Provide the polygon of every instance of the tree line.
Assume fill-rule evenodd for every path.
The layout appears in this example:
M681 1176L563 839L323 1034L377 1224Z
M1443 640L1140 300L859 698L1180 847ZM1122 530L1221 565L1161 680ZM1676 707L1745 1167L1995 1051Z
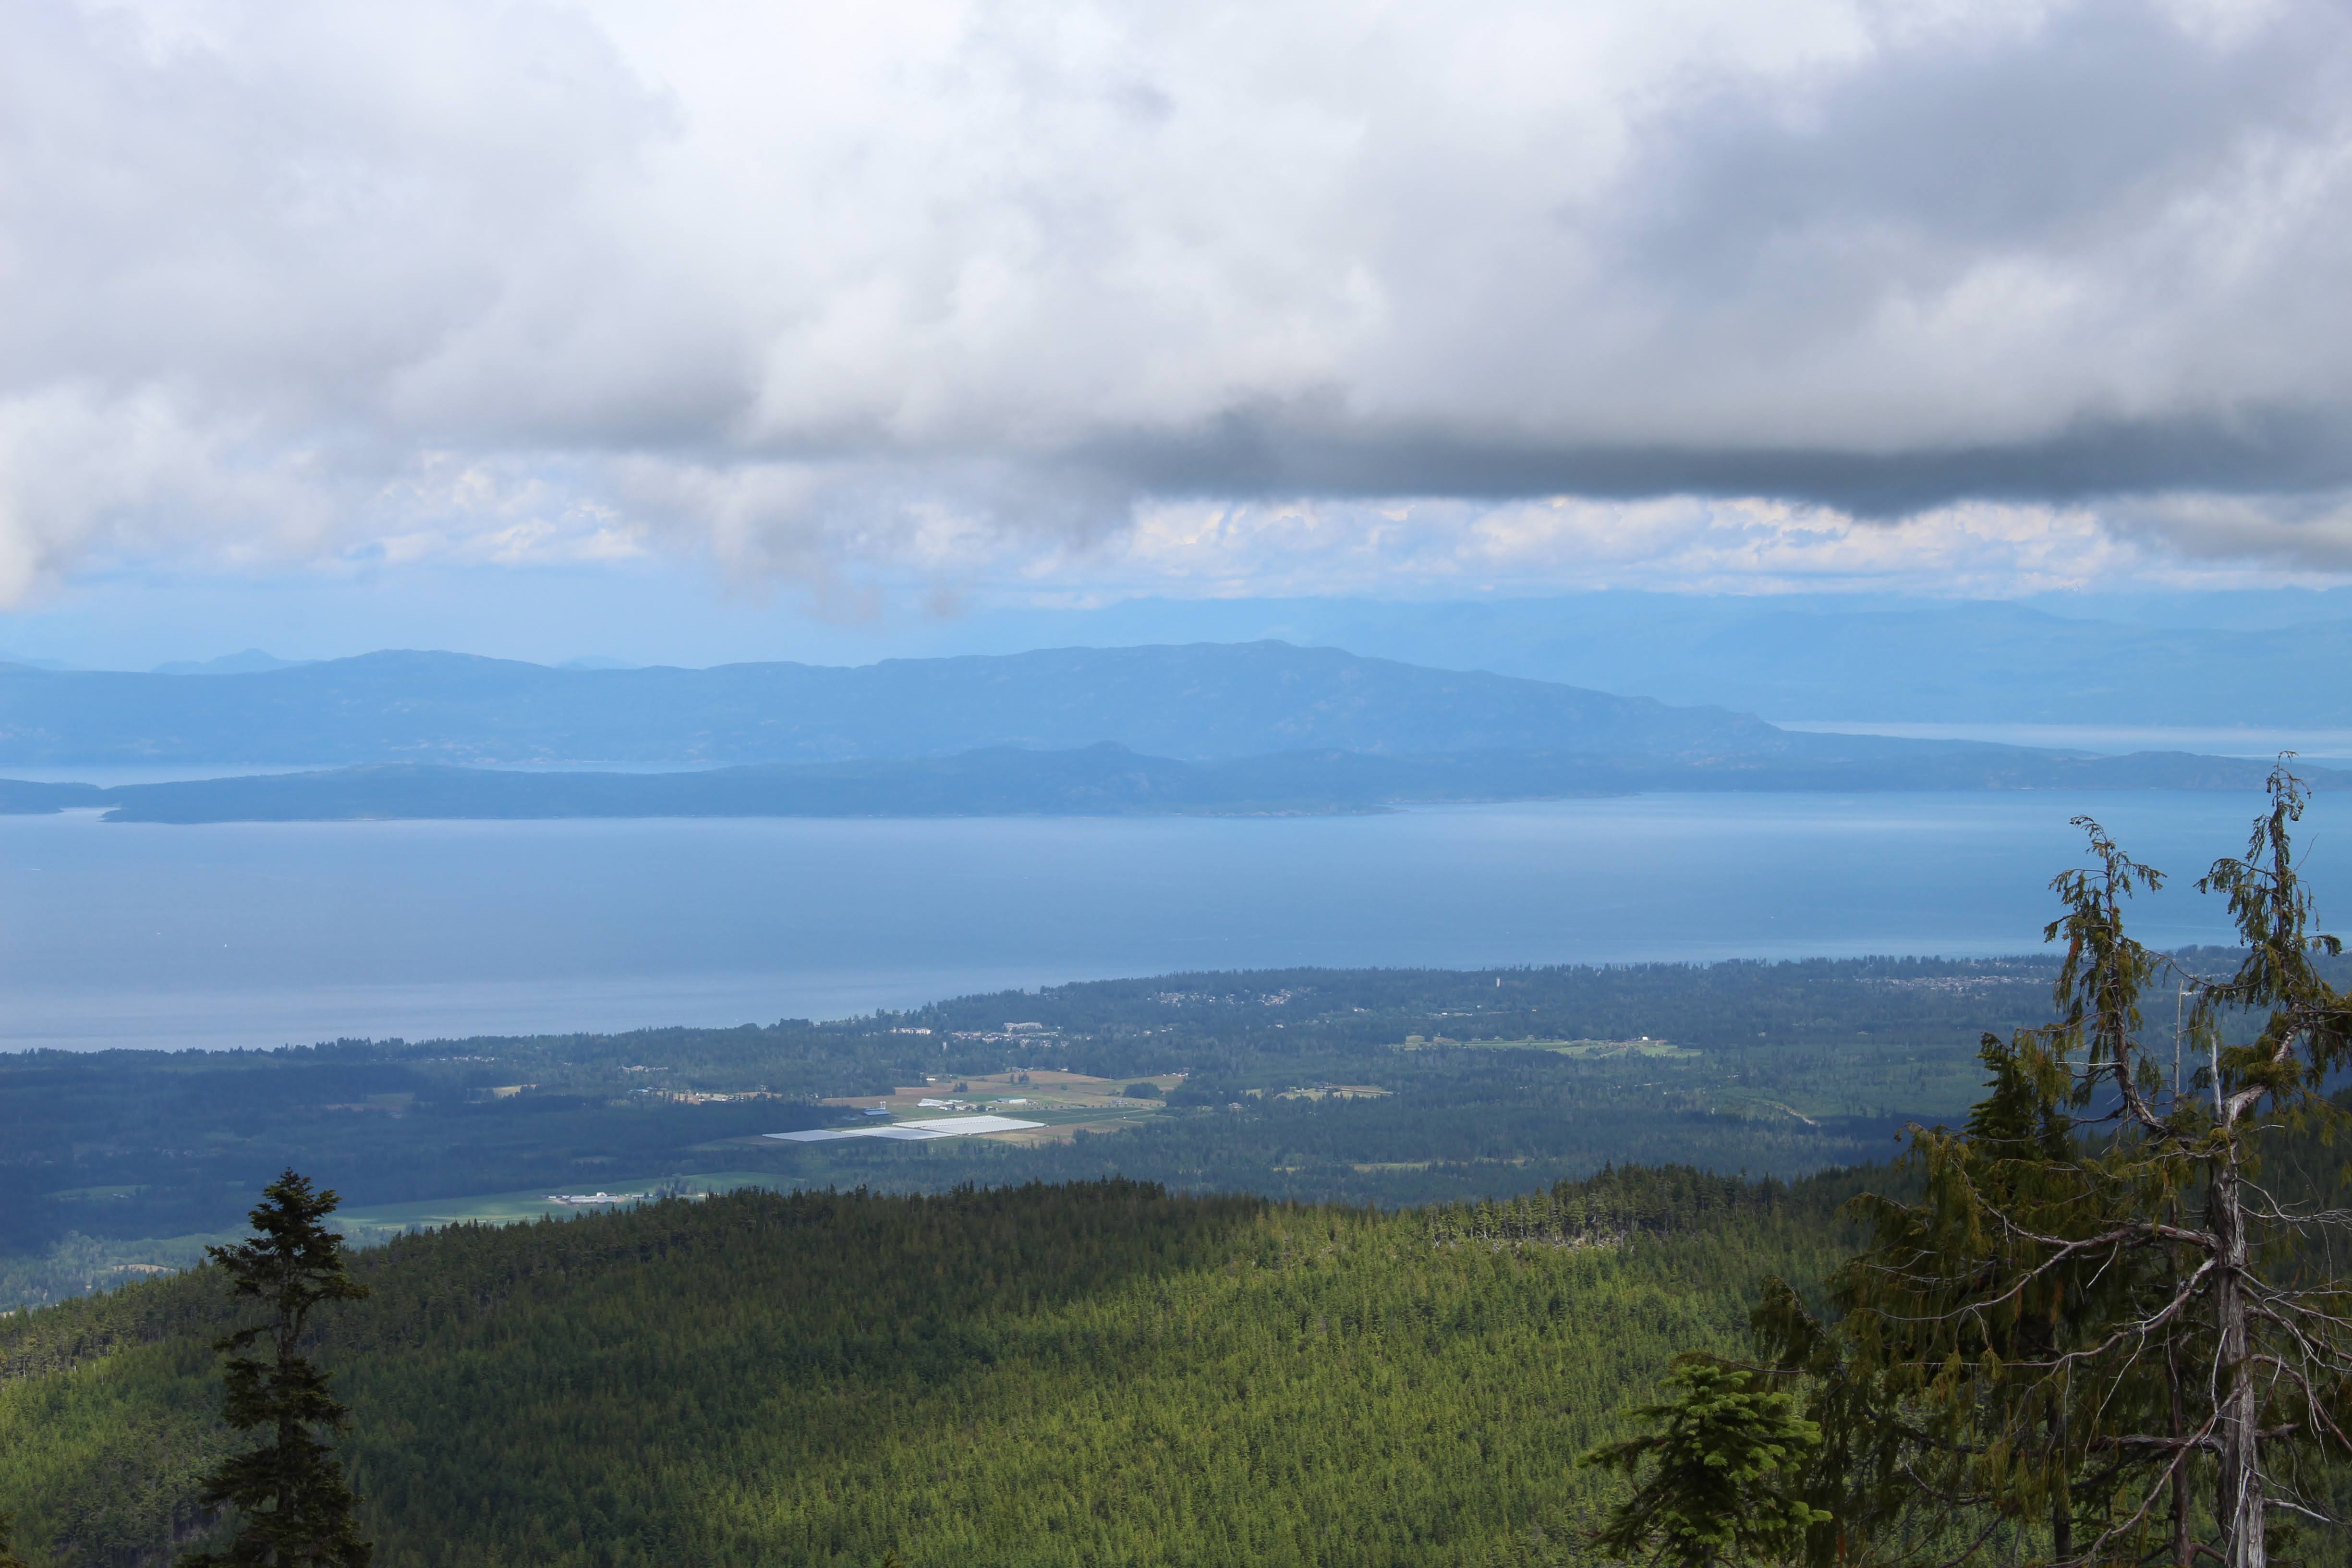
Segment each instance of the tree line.
M2142 1563L2259 1568L2272 1561L2336 1556L2352 1524L2352 1282L2344 1269L2352 1223L2341 1137L2352 1117L2336 1088L2352 1064L2352 1002L2322 970L2342 944L2320 929L2291 840L2305 803L2300 782L2282 764L2243 854L2215 860L2199 886L2227 899L2242 946L2207 971L2147 949L2126 929L2129 901L2164 881L2085 816L2089 864L2053 881L2063 911L2046 934L2063 947L2052 1023L1981 1042L1989 1089L1960 1129L1914 1128L1906 1162L1921 1190L1912 1198L1866 1193L1850 1205L1869 1241L1806 1291L1772 1279L1751 1315L1752 1352L1742 1357L1696 1346L1680 1358L1644 1433L1596 1451L1592 1462L1639 1479L1597 1539L1609 1550L1691 1567L1738 1562Z

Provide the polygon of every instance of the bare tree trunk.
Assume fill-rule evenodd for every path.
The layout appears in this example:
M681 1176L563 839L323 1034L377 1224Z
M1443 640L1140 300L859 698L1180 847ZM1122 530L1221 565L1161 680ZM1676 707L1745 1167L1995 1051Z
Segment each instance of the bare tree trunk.
M2260 1463L2257 1393L2249 1356L2248 1317L2242 1285L2248 1271L2249 1251L2235 1160L2226 1156L2215 1165L2208 1220L2218 1245L2219 1260L2215 1293L2218 1372L2222 1381L2218 1407L2219 1469L2217 1508L2222 1557L2227 1568L2267 1568L2263 1492Z
M2176 1449L2170 1482L2173 1554L2175 1568L2193 1568L2194 1548L2191 1537L2192 1505L2190 1467L2186 1456ZM2169 1435L2177 1444L2185 1437L2186 1423L2177 1340L2167 1342L2167 1373L2169 1402Z
M2062 1404L2053 1412L2048 1424L2053 1455L2057 1461L2056 1478L2052 1499L2052 1559L2054 1563L2068 1563L2074 1556L2072 1507L2065 1458L2067 1423L2065 1409Z

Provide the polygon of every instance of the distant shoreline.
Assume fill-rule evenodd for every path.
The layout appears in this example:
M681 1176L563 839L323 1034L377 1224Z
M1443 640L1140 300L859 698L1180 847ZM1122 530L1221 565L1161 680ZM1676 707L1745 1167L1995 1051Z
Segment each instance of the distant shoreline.
M1868 742L1840 748L1849 737L1820 736L1826 745L1790 753L1735 753L1673 759L1529 752L1393 756L1337 751L1285 752L1211 763L1142 755L1111 742L1058 752L998 746L933 758L691 768L672 773L543 772L404 763L109 786L0 779L0 815L98 810L108 823L179 824L427 820L1219 816L1264 818L1369 815L1407 807L1622 796L1632 794L1890 793L2078 789L2257 791L2272 763L2166 752L2105 757L1969 743ZM2299 770L2316 791L2352 787L2352 773L2308 765Z

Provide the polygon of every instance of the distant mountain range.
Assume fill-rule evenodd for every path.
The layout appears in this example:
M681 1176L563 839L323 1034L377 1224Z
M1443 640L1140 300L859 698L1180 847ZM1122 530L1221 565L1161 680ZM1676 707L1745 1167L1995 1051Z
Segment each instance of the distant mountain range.
M249 673L205 676L0 669L0 765L304 764L390 762L749 763L938 756L996 745L1059 750L1110 741L1152 755L1202 761L1316 748L1412 756L1472 751L1558 751L1646 757L1709 755L1773 747L1789 738L1748 716L1488 674L1441 671L1321 648L1260 644L1056 649L1008 656L897 660L854 668L779 663L685 668L564 669L447 653L388 652Z
M820 627L788 615L761 624L759 645L834 663L1016 653L1036 648L1155 647L1278 640L1442 669L1475 669L1682 704L1715 704L1775 720L2135 728L2352 729L2352 687L2337 675L2352 657L2352 591L2066 592L2021 603L1849 593L1709 595L1615 591L1427 603L1356 598L1130 599L1087 608L982 608L958 615ZM591 622L577 631L634 658L576 658L572 668L623 668L646 662L642 627ZM157 667L165 673L210 677L269 670L289 662L252 649ZM0 662L68 668L31 655L0 653Z
M2352 656L2352 592L2055 596L2038 604L1837 594L1719 595L1609 591L1545 597L1421 603L1350 599L1130 600L1087 610L987 610L937 626L938 651L976 652L1068 644L1110 646L1275 638L1430 667L1480 669L1680 703L1714 703L1774 719L2121 726L2352 728L2352 686L2338 676Z
M1542 798L1651 790L1885 790L2085 787L2244 790L2259 786L2266 763L2168 752L2112 757L1976 743L1791 732L1718 707L1683 707L1500 675L1436 670L1326 649L1261 641L888 661L858 668L762 663L710 668L565 669L442 653L392 653L242 673L177 675L0 669L0 766L344 764L299 772L121 786L0 781L0 812L105 807L111 820L161 822L444 817L685 816L1335 812L1418 803ZM2352 784L2352 774L2308 768L2315 788Z
M2352 728L2352 686L2337 674L2352 663L2352 618L2283 626L2182 627L2070 618L2011 602L1891 606L1663 595L1601 595L1526 605L1393 606L1333 626L1315 640L1395 659L1483 668L1683 702L1705 700L1779 719L2065 723L2142 726L2295 725Z
M281 659L260 649L249 648L238 652L204 660L173 660L155 666L152 674L205 676L260 673L298 667L303 661Z

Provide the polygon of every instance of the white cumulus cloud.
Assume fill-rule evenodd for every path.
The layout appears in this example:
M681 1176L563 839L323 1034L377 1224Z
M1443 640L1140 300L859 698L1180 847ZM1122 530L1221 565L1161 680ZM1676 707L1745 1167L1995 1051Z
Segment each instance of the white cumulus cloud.
M2324 1L1929 5L1885 0L1463 0L1452 5L881 0L872 5L252 4L250 0L0 0L0 597L90 563L169 555L232 562L603 559L656 550L824 585L884 567L950 583L975 573L1135 571L1162 582L1248 572L1593 575L1652 574L2093 574L2127 559L2352 569L2343 496L2352 482L2352 16ZM1280 515L1328 547L1235 556L1202 519Z

